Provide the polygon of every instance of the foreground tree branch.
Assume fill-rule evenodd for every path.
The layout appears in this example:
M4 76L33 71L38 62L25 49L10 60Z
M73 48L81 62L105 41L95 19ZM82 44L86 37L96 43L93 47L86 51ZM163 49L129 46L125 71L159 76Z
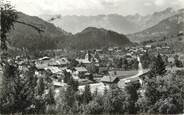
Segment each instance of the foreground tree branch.
M39 32L40 33L45 31L41 29L40 28L35 26L31 24L26 23L21 21L15 20L14 22L18 23L29 26L30 27L31 27Z

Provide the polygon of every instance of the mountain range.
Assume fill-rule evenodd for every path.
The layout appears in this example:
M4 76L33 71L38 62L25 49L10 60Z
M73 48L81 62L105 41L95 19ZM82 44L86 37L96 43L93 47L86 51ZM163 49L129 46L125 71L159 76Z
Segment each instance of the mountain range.
M46 21L38 17L32 16L27 15L19 12L18 15L18 21L33 25L45 31L40 33L33 28L29 26L23 24L17 23L15 23L14 27L8 35L8 39L10 44L10 46L21 49L27 49L31 51L36 51L52 49L64 48L77 49L87 49L102 48L108 46L119 46L123 47L132 44L126 36L112 31L100 28L89 27L80 32L76 34L72 34L65 31L57 27L53 24Z
M108 15L90 16L65 16L65 18L58 16L57 18L53 17L48 20L47 21L35 16L31 16L18 12L18 20L26 23L31 24L45 31L40 33L38 33L34 28L19 23L15 23L14 29L8 35L9 40L11 46L18 48L26 48L33 51L38 50L56 49L60 48L81 49L88 49L101 48L111 46L119 46L124 47L128 45L132 45L132 42L140 42L144 41L161 39L164 37L168 37L172 38L172 36L176 36L181 33L184 33L184 9L181 9L175 12L172 8L167 8L166 10L159 12L153 13L152 15L142 16L138 14L130 16L123 16L115 14ZM76 28L80 27L81 31L74 34L68 32L63 28L61 29L56 23L60 23L63 18L67 23L62 23L67 27L72 29L73 26L73 31L80 31ZM132 33L126 35L119 31L125 31L125 33ZM96 28L93 24L99 25ZM78 17L77 19L71 17ZM105 27L100 27L103 25Z
M138 42L152 40L157 40L161 39L165 37L168 38L172 38L184 33L184 9L182 9L178 10L175 14L175 15L172 16L165 19L161 21L157 24L149 28L139 32L132 34L128 35L128 37L131 41Z
M92 27L103 28L121 33L125 34L129 34L139 32L146 29L151 27L157 24L161 21L176 14L177 11L171 8L168 8L164 10L159 12L156 12L152 14L143 16L139 14L124 16L117 14L102 15L92 16L79 16L75 15L67 16L59 16L61 18L55 18L54 20L50 21L57 26L67 31L75 34L83 30L88 27ZM41 15L40 17L47 21L49 20L54 18L52 17L56 17L58 16L51 15Z
M110 30L108 30L101 28L92 27L88 27L81 32L74 35L69 39L67 39L65 43L66 43L66 48L67 46L73 49L93 49L109 47L118 46L123 47L133 45L133 44L125 35L114 32Z
M56 46L59 40L60 41L61 41L65 39L65 37L70 35L70 33L68 33L61 29L57 27L54 26L56 25L47 22L35 16L30 16L20 12L18 12L18 18L17 20L24 23L32 25L44 31L40 33L37 30L30 26L24 24L18 23L14 23L14 29L12 29L8 35L9 45L18 48L26 48L32 50L40 50L53 49L57 48Z

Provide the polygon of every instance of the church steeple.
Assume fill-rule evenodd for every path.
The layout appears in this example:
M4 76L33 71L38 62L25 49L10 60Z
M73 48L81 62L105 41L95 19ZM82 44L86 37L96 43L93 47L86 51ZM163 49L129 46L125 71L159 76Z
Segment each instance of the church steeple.
M88 50L85 56L85 60L91 61L91 55L89 51Z

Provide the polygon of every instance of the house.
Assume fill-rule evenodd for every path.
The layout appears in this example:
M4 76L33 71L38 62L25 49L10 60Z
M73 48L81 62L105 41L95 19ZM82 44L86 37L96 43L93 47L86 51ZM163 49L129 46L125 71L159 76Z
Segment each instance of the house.
M49 61L50 63L50 58L48 57L42 57L44 58L39 58L39 59L35 61L36 67L41 68L39 69L43 69L44 65L45 67L48 66Z
M76 74L77 74L79 78L85 78L85 74L88 72L86 68L82 67L77 67L75 68Z
M132 57L132 53L127 53L126 56L126 58L131 58Z
M46 70L44 69L48 67L49 66L45 63L41 63L43 64L37 63L35 65L38 71L41 71Z
M37 63L44 64L42 63L47 63L48 64L50 60L50 57L44 56L46 57L39 58L37 61Z
M60 59L55 59L51 60L48 64L50 66L62 66L63 67L67 65L68 63L69 65L69 60L68 62L67 58L62 58Z
M153 47L151 46L153 45L146 45L145 48L149 48L148 49Z
M69 64L69 62L67 58L60 58L62 59L58 59L58 62L61 63L59 64L64 66L68 64Z
M45 56L45 57L40 58L37 60L41 61L46 60L50 60L50 57Z
M57 67L53 67L49 66L50 67L45 68L45 70L49 70L54 74L58 73L59 72L63 70L61 70Z
M101 53L104 51L101 49L96 49L96 52Z
M99 72L100 74L104 74L108 73L108 67L99 67Z
M113 50L113 48L108 48L108 51L112 52Z
M134 78L130 78L125 81L126 84L130 83L134 83L138 82L139 83L140 78L138 77L132 77Z
M169 57L168 60L168 62L174 64L175 62L175 61L174 57Z
M64 87L68 86L67 85L67 84L63 82L53 81L52 83L55 88Z
M84 59L76 59L76 61L77 61L81 64L88 65L92 63L88 60Z
M108 75L104 76L101 80L101 82L103 82L105 84L117 84L118 83L120 79L118 77L110 75Z
M181 60L184 65L184 55L182 54L179 55L179 60Z

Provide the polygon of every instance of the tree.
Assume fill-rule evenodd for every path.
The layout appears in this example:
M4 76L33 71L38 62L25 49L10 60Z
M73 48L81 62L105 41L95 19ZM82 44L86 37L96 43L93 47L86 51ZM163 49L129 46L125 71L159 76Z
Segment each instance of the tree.
M79 63L79 62L74 59L69 59L70 62L69 67L69 68L73 68L77 66Z
M10 61L8 64L6 64L4 72L4 76L3 76L6 80L3 80L3 82L5 81L7 87L4 87L6 91L5 93L4 90L1 99L1 108L0 113L20 113L18 112L25 113L29 113L31 105L35 105L35 103L34 103L36 99L35 96L35 91L34 91L36 84L35 86L34 79L35 79L34 75L29 73L30 74L26 74L24 72L20 72L17 65L13 60L10 65ZM32 79L30 82L30 78ZM7 79L9 81L6 81ZM24 76L27 75L29 76Z
M119 59L118 68L122 68L123 60L123 58L121 58Z
M70 72L67 72L65 69L64 71L64 83L66 83L71 86L71 87L74 91L78 91L78 87L79 85L78 81L74 80Z
M157 75L164 75L166 72L166 66L160 54L158 54L158 56L154 58L151 69L151 73L152 72Z
M1 21L1 49L3 50L3 54L2 56L8 52L6 52L7 50L7 36L6 34L11 30L14 25L14 21L17 20L18 16L17 17L17 13L13 7L8 3L6 3L2 2L1 7L1 19L0 17ZM5 57L1 57L2 59L6 57L5 55Z
M125 58L123 62L124 70L128 70L128 60Z
M42 96L44 93L45 89L45 85L43 79L44 78L40 78L37 80L36 93L37 95Z
M176 67L183 67L183 65L181 61L179 60L179 56L177 55L175 55L174 60L175 58L175 63Z
M92 74L94 73L98 73L99 68L92 62L91 64L87 66L87 71L88 69L89 73L93 73Z
M90 100L91 101L92 100L92 96L91 92L90 87L89 85L86 85L83 93L83 102L84 104L88 104Z
M62 104L61 109L63 113L67 113L71 112L73 107L75 103L75 98L74 94L75 96L75 91L73 90L71 86L69 86L68 88L67 86L66 92L65 90L62 98Z
M103 96L103 108L105 113L114 113L112 114L120 113L124 113L126 109L126 105L125 100L126 97L125 94L120 88L116 87L111 87L109 91Z
M171 114L182 113L183 111L184 103L183 98L184 100L184 96L183 89L184 89L183 84L184 79L183 78L183 73L181 72L173 73L175 74L171 73L164 74L164 76L157 75L151 72L149 73L148 73L146 78L144 80L144 87L142 87L142 90L145 91L142 97L138 99L137 103L136 101L137 107L138 107L140 112L152 113L156 114L158 113L167 114Z
M66 70L63 71L64 75L64 83L69 83L69 82L71 78L71 73L66 71Z
M16 81L19 82L18 86L19 84L20 86L20 79L16 79L18 75L17 68L13 63L11 64L7 63L4 67L3 70L4 68L3 72L2 81L1 98L1 108L0 113L8 113L8 111L12 112L16 110L11 109L12 107L13 105L14 107L15 99L14 94L18 93L16 91L16 87L15 85Z
M85 109L84 112L86 114L101 114L103 111L103 106L102 106L95 100L93 100L87 104L84 109Z
M161 99L157 101L153 107L156 111L155 112L162 114L177 114L178 113L176 105L173 103L173 99L169 97L165 99Z
M136 103L138 99L138 95L137 91L140 87L140 84L136 84L130 83L125 87L125 90L127 94L127 99L126 100L128 104L127 111L129 114L135 114L137 111L137 107L136 109L135 103Z
M143 66L143 68L147 69L148 68L149 68L152 61L151 57L149 53L150 52L146 52L142 57L141 55L141 62Z
M54 93L53 88L49 88L48 93L46 96L46 100L47 104L51 105L54 104L55 104Z
M7 54L7 48L8 50L7 41L7 33L10 32L10 31L14 26L15 21L17 23L18 23L31 27L36 30L40 33L41 32L42 32L44 31L39 28L31 24L28 24L24 22L18 20L18 14L16 10L14 8L10 3L1 1L0 7L1 7L0 15L1 15L0 19L1 23L1 48L3 52L1 56L1 60L3 61L6 60Z
M54 95L55 95L55 93L53 87L50 87L48 91L48 95L47 93L44 99L43 99L45 103L39 103L42 104L46 105L44 106L45 108L45 113L50 114L55 114L56 112L55 107L56 103ZM42 107L43 106L40 106L40 110ZM38 109L39 111L39 108Z
M35 26L30 24L27 24L23 22L17 20L18 16L16 10L12 7L10 3L1 1L0 7L1 7L0 15L1 15L0 19L1 23L1 48L3 52L1 56L1 64L3 69L2 92L0 99L1 103L0 104L0 113L19 113L19 112L23 113L27 113L30 109L29 110L30 107L33 103L35 99L34 95L34 91L35 85L34 81L36 81L33 75L33 74L26 76L26 74L18 69L18 65L14 60L10 59L8 61L8 54L7 49L8 51L7 38L7 34L13 27L15 22L23 24L31 27L39 31L40 32L41 30Z
M69 84L74 91L78 91L78 87L79 85L78 81L74 80L73 77L70 77L70 79L68 83L68 86Z

